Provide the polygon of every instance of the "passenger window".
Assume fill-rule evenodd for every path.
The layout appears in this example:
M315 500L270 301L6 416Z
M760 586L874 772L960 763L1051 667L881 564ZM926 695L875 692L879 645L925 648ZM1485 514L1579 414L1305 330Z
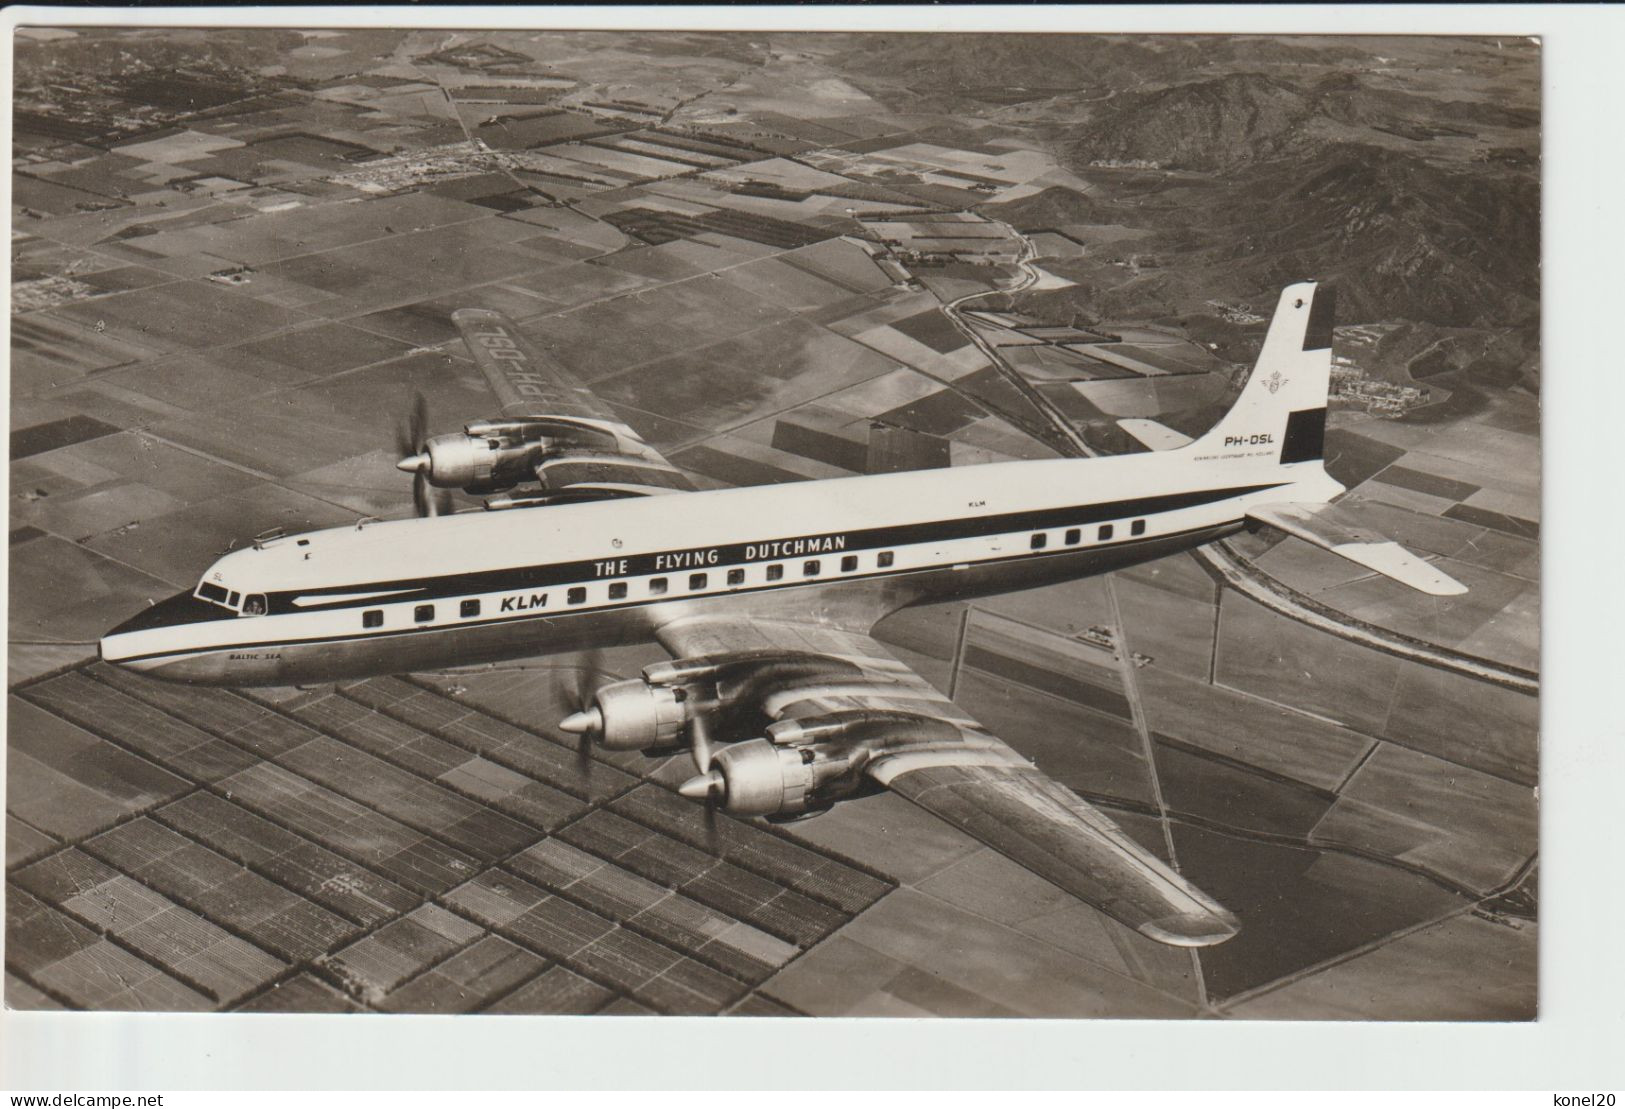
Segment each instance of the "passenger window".
M701 590L706 588L708 583L708 575L704 573L696 573L690 575L688 582L688 588L691 590Z
M650 595L661 595L666 593L668 589L668 579L662 577L649 580L648 587Z
M479 616L481 612L481 602L477 599L463 600L460 605L460 616L464 618L475 617Z
M1114 530L1113 525L1109 524L1099 526L1098 537L1100 541L1106 541L1112 539Z
M728 570L727 579L727 584L731 586L735 586L743 584L745 579L745 571L741 568Z
M1036 550L1043 549L1047 544L1047 535L1044 533L1034 533L1031 538L1030 545L1031 549Z
M817 576L820 572L821 568L821 564L820 560L809 560L804 563L803 571L805 576L810 577Z
M1081 540L1081 529L1074 528L1066 531L1064 541L1065 545L1077 545Z
M855 571L858 567L858 558L854 555L843 556L841 563L841 570L844 572L850 572Z
M616 582L611 584L608 589L608 596L610 600L616 600L623 599L627 596L628 588L626 582Z
M777 581L783 579L784 569L782 564L772 564L767 567L766 574L767 581Z
M245 615L254 616L265 614L267 610L266 596L262 594L251 594L246 597L243 610Z
M585 587L573 587L568 590L567 597L568 604L574 605L584 603L586 599L587 591Z
M382 610L368 610L363 613L363 624L364 628L374 628L381 627L383 623L383 614Z
M1134 521L1131 527L1131 534L1135 536L1144 535L1146 528L1146 521L1142 519Z
M414 606L414 620L420 623L433 621L435 614L435 606L431 604Z
M890 551L882 551L877 556L877 566L881 568L891 567L894 562L894 553Z

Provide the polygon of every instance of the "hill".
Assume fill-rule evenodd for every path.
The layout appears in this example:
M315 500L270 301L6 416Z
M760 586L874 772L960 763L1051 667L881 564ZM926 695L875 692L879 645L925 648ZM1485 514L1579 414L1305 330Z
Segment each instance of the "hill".
M1211 234L1209 253L1219 262L1264 283L1313 273L1339 279L1345 318L1364 320L1411 319L1448 327L1502 327L1530 325L1537 319L1539 287L1539 184L1532 176L1491 173L1438 165L1377 147L1349 144L1329 147L1306 165L1294 160L1263 165L1243 175L1199 221Z
M1087 197L1098 222L1137 222L1152 233L1119 247L1099 247L1081 258L1045 263L1051 271L1076 283L1069 287L1018 295L1018 308L1051 321L1163 319L1179 322L1198 341L1215 344L1223 357L1246 357L1252 331L1220 320L1210 301L1261 306L1283 285L1310 276L1338 284L1340 319L1347 322L1409 322L1435 329L1476 329L1496 336L1494 363L1472 371L1496 385L1514 384L1539 348L1539 182L1531 173L1487 172L1483 166L1434 164L1421 158L1363 144L1334 144L1307 156L1285 157L1237 169L1220 180L1136 192L1129 198ZM1491 347L1452 334L1450 349L1484 360ZM1049 208L1042 193L1010 208L1029 202L1039 215ZM1538 371L1525 370L1523 383L1538 384Z
M1242 73L1145 92L1120 95L1078 131L1085 136L1072 144L1070 151L1073 161L1086 164L1101 160L1153 162L1167 168L1218 170L1286 152L1303 137L1303 128L1316 112L1316 99L1283 80L1254 73Z
M1003 203L981 205L979 211L994 219L1005 221L1021 231L1030 231L1057 227L1065 224L1090 222L1098 220L1098 209L1094 201L1086 194L1061 186L1050 186L1031 196Z
M1141 92L1128 92L1110 99L1085 123L1072 127L1067 150L1073 163L1083 165L1102 160L1151 162L1168 169L1222 171L1296 153L1312 157L1324 144L1352 141L1376 142L1383 135L1422 144L1439 137L1474 139L1486 132L1536 132L1539 112L1484 100L1449 99L1379 86L1346 72L1314 79L1242 72Z
M1027 34L982 35L916 33L829 37L819 40L829 49L828 62L867 87L886 87L903 94L960 96L983 89L1104 90L1130 88L1150 80L1172 80L1200 69L1205 62L1197 39L1182 37Z

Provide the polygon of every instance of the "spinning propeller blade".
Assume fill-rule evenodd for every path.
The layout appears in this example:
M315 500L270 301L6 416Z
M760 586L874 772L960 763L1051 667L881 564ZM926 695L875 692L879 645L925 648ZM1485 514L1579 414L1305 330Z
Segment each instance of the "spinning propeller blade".
M556 687L556 698L570 711L559 723L560 729L577 737L577 766L584 780L590 778L592 742L602 728L602 716L594 702L595 691L611 677L605 672L602 653L593 649L578 656L577 664L571 668L561 691ZM564 671L554 671L560 678L564 678Z
M691 753L697 772L702 775L707 774L710 769L713 750L709 718L704 715L696 715L689 725L689 733L691 740Z
M420 391L414 393L412 405L404 422L397 424L395 446L401 456L396 464L397 469L413 474L413 501L416 514L421 517L432 517L452 512L452 500L449 492L435 487L427 480L431 462L426 446L429 417L426 399Z

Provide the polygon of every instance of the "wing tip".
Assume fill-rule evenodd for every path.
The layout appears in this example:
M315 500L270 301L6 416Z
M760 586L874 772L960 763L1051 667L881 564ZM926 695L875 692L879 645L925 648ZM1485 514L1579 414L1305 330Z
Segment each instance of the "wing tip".
M1236 936L1240 930L1240 921L1234 914L1222 909L1217 911L1176 914L1141 923L1137 930L1151 939L1168 945L1184 947L1206 947L1222 943Z

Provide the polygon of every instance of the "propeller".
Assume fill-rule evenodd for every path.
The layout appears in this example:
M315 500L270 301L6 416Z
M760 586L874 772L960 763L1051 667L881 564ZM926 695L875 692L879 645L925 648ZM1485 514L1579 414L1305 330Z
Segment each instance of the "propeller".
M678 792L683 796L691 800L702 800L710 804L724 798L726 793L726 780L719 770L712 769L690 778L680 785Z
M694 758L700 773L684 782L677 790L684 798L702 802L706 847L709 853L719 857L724 855L718 820L718 809L726 797L727 789L726 780L721 770L710 766L709 738L697 726L694 732Z
M414 393L413 402L405 422L396 424L395 449L401 457L396 467L405 472L418 472L428 466L430 460L421 453L426 436L428 418L426 397L419 391Z
M581 654L575 667L571 669L569 681L559 698L570 711L559 723L560 729L577 737L577 767L584 781L590 780L592 762L591 751L593 736L602 728L602 715L594 702L594 694L609 678L604 669L602 653L595 649Z
M708 853L719 858L723 857L724 853L718 818L720 792L714 789L708 796L702 808L706 847Z
M702 713L694 716L689 725L689 734L691 741L691 753L694 764L699 774L705 775L710 771L713 752L712 739L710 732L710 717L706 714Z
M720 857L722 853L717 810L726 793L726 782L720 770L712 767L713 741L710 731L710 718L704 714L696 716L689 725L692 758L698 775L683 783L678 789L682 795L694 800L704 800L703 809L706 844L709 852Z
M405 423L396 425L396 449L401 456L396 465L399 470L413 474L413 500L417 515L421 517L434 517L452 511L452 501L449 492L432 487L428 479L431 461L426 444L429 419L426 399L421 391L414 393L413 402Z

